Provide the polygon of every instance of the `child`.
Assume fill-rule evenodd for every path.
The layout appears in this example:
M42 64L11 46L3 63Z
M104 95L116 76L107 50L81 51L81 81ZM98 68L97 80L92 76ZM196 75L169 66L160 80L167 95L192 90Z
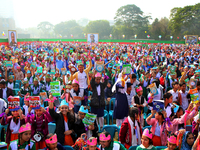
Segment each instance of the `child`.
M151 113L151 114L146 120L147 123L152 126L151 131L153 135L152 142L153 140L153 145L156 146L165 146L167 142L167 131L169 131L171 126L172 125L168 126L168 124L164 122L165 118L164 116L166 116L166 112L163 111L163 113L161 112L156 112L156 110L152 110ZM151 118L154 116L155 113L155 118Z
M97 146L97 139L93 137L90 137L87 141L87 147L83 148L83 150L100 150Z
M58 142L63 145L68 145L72 146L73 145L75 140L74 123L74 117L69 111L69 104L64 100L61 101L60 108L60 112L58 113L55 112L53 102L53 97L54 96L50 95L50 100L51 100L49 104L49 110L51 117L55 120L56 124L56 133L58 137Z
M172 107L173 105L172 106L173 98L173 97L171 93L165 93L163 97L164 97L164 106L166 107L164 107L167 114L167 117L174 116L174 112Z
M189 99L187 97L188 92L186 90L186 83L184 82L180 83L179 84L181 89L180 92L182 99L182 105L181 105L184 110L186 110L189 104Z
M8 112L9 114L9 109L6 109L5 113L1 121L1 124L4 125L8 124L6 135L6 138L7 148L9 147L10 141L17 140L18 138L18 132L21 125L25 124L25 120L23 116L22 115L22 110L20 109L16 111L11 111L12 116L7 117Z
M26 105L23 105L23 110L22 110L24 115L27 116L28 114L29 103L29 99L27 98L28 94L24 97L24 104ZM34 114L34 110L31 110L31 113Z
M40 84L38 83L38 79L36 78L34 78L34 82L33 85L30 86L31 90L31 95L34 96L39 96L40 92L42 92L42 88Z
M31 136L36 142L36 149L42 149L47 146L45 144L45 139L48 134L48 123L53 121L49 113L42 107L39 108L41 109L35 109L35 115L31 114L31 112L32 108L30 106L28 110L29 112L28 116L27 114L26 122L28 122L32 124L31 129L32 133L31 131ZM38 134L40 137L41 138L37 138Z
M178 101L181 106L182 104L182 98L180 92L178 91L179 87L179 83L177 82L173 82L172 85L173 89L169 91L172 95L173 97L173 101Z
M98 126L96 122L96 118L93 124L89 125L87 125L83 123L83 118L84 120L85 116L88 112L87 106L84 106L82 105L79 110L78 115L74 115L76 116L75 126L76 126L75 132L76 130L77 137L80 137L82 133L86 133L87 137L88 138L89 138L93 136L93 137L97 137L98 135L97 136L98 130Z
M23 106L24 104L24 96L28 94L29 96L31 94L31 90L29 86L28 80L26 79L24 79L23 84L24 86L21 87L18 93L18 94L20 97L20 106Z
M104 81L103 83L99 82L101 81L101 74L99 73L94 74L90 84L91 84L92 89L93 91L90 104L91 108L91 113L97 114L98 120L99 120L100 128L103 128L104 120L104 115L105 99L104 90L107 84L108 78L105 74L105 72L103 72L104 74Z
M167 147L165 150L179 150L179 148L177 146L177 136L173 134L171 134L167 139L168 143L167 144L168 149Z
M72 87L71 82L72 81L68 82L68 83L64 89L64 93L61 95L61 99L64 99L64 97L66 101L69 105L69 110L72 111L73 111L74 105L73 106L73 101L70 95L71 87Z
M193 145L194 143L194 137L193 133L189 131L185 131L185 129L182 129L180 138L181 146L181 150L192 150ZM179 133L180 135L180 130Z
M57 136L55 133L54 135L51 133L47 135L46 140L45 139L46 147L42 150L65 150L65 148L58 142L57 141Z
M84 89L83 89L79 87L79 83L75 78L72 83L72 90L71 88L70 94L75 104L74 105L74 112L77 113L78 113L79 109L81 105L86 105L86 102L84 100L85 92L84 94Z
M126 93L127 98L129 107L131 106L133 95L132 88L132 84L129 82L125 83L127 84L127 88Z
M126 88L127 88L125 83L124 76L126 76L122 73L124 72L120 73L117 80L114 85L112 89L112 92L115 92L116 90L116 99L114 111L114 118L116 118L116 125L119 127L128 115L129 105L128 106L128 101L126 95Z
M120 129L119 136L119 141L123 144L125 144L125 146L127 149L131 146L135 146L141 144L141 136L142 132L140 124L138 120L139 115L139 111L137 107L131 107L129 111L129 115L122 124Z
M139 118L140 118L141 127L143 127L144 121L143 112L144 114L144 107L148 105L147 104L144 96L143 95L143 90L141 86L137 88L136 87L136 91L137 95L132 98L132 105L137 107L139 111L139 116L140 114Z
M139 146L138 146L136 150L156 150L156 149L153 145L152 137L153 137L152 133L147 129L146 128L143 132L141 142L143 143Z
M16 140L12 142L11 143L8 150L18 150L22 149L29 150L36 150L36 147L34 141L30 140L31 138L31 126L28 122L27 124L21 126L19 130L18 136L18 140Z

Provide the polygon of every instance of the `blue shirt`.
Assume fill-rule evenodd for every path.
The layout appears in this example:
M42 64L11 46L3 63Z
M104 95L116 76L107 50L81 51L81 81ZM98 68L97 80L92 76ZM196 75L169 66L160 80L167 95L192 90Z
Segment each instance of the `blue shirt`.
M61 60L56 60L56 66L59 70L60 72L62 67L63 69L64 67L64 62Z

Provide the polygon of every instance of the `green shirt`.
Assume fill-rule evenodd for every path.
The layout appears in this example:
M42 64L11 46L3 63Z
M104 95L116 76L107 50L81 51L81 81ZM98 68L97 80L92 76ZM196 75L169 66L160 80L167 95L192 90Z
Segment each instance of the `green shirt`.
M19 92L20 92L22 96L25 96L28 92L30 95L31 91L30 88L26 89L25 90L24 86L20 88Z
M108 79L111 80L112 70L110 73L108 69L105 69L105 71L106 75L110 78Z
M107 148L104 148L104 150L115 150L113 148L113 144L116 143L120 145L120 149L118 150L127 150L122 144L116 141L113 142L113 141L109 144L111 145Z
M141 146L138 146L136 150L153 150L157 150L157 148L153 146L151 149L149 148L147 149L142 146L144 145L139 145Z
M18 146L18 140L13 140L15 141L12 141L8 149L9 150L17 150ZM35 142L31 140L30 141L30 150L36 150ZM26 147L29 143L27 142L23 143L19 148L20 149L25 149Z

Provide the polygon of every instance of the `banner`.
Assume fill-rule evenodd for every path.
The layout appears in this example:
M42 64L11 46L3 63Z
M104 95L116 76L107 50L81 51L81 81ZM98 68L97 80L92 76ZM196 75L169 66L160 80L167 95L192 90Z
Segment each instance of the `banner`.
M40 103L41 105L40 101L40 97L38 96L30 96L28 97L29 101L29 104L32 109L40 109L41 106Z
M87 113L84 118L83 121L84 124L91 125L93 124L96 118L96 115L94 114Z
M195 104L199 102L199 97L197 88L193 89L190 89L189 92L191 99L192 103L194 103Z
M131 68L131 64L126 64L124 65L123 66L123 72L125 75L129 75L130 74L132 69Z
M60 96L61 90L60 86L60 82L58 81L54 81L56 82L50 82L50 86L52 95L55 96Z
M66 75L66 68L61 68L61 71L62 75Z
M55 75L55 69L51 69L51 70L50 74Z
M74 102L76 106L81 106L81 102L80 98L82 98L78 96L74 96L73 99Z
M19 96L15 97L10 96L9 98L8 96L8 107L10 111L16 111L20 109L20 100Z
M102 72L104 69L104 61L96 61L96 71L98 72Z
M36 68L36 62L32 62L30 67L35 68Z
M6 61L5 64L6 67L12 67L13 66L12 61Z

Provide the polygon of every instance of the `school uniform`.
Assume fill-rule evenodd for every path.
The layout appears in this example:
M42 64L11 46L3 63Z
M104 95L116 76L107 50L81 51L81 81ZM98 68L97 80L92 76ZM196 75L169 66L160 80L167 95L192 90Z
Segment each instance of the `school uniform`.
M27 142L27 141L21 145L20 145L19 149L22 149L29 150L29 143L30 145L30 150L36 150L35 142L31 140L30 139L30 143ZM19 141L20 140L16 140L12 141L10 145L8 150L17 150L18 149Z
M17 82L13 81L12 83L10 82L6 82L7 87L13 90L15 87L15 83Z
M79 109L81 105L86 105L85 100L80 100L73 98L76 96L80 97L84 97L84 89L79 88L78 91L74 91L74 89L71 89L70 94L74 102L75 102L74 107L74 112L77 113L78 113Z
M40 92L42 92L42 88L41 85L38 84L37 86L33 85L31 85L31 95L34 96L39 96Z

